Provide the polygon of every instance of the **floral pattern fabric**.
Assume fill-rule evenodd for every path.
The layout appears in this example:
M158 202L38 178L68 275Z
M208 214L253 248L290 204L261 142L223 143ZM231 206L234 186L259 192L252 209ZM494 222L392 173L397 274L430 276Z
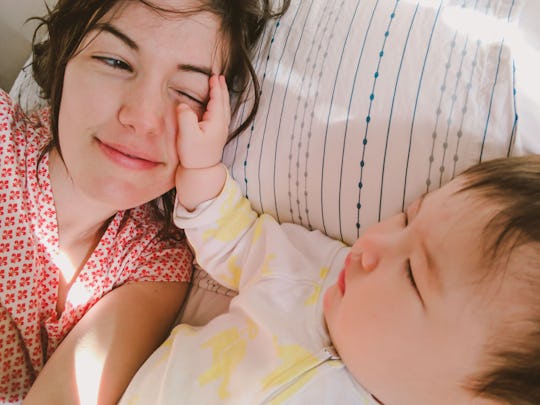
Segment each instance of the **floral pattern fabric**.
M49 139L49 111L44 108L28 118L6 93L0 90L0 354L0 403L17 403L24 395L44 363L71 329L98 300L111 290L127 282L140 281L190 281L192 257L185 241L161 240L158 236L159 229L150 219L147 207L143 206L132 210L126 219L126 212L119 212L112 220L96 248L77 277L67 297L64 310L59 317L56 310L58 298L59 265L63 259L58 243L58 225L49 174L47 153L39 160L40 154Z

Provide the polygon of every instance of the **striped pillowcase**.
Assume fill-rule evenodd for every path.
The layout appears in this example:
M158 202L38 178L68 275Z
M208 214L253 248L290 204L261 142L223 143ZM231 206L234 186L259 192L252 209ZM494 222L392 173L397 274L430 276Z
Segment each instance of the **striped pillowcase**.
M223 158L257 211L272 214L281 222L294 222L322 232L351 244L362 233L365 227L401 210L421 193L438 188L471 164L494 157L522 153L516 145L522 145L518 131L513 54L506 37L513 27L523 0L433 0L429 1L397 0L292 0L291 8L279 22L268 28L254 62L262 85L261 106L254 124L227 145ZM238 112L237 122L244 118L247 108Z

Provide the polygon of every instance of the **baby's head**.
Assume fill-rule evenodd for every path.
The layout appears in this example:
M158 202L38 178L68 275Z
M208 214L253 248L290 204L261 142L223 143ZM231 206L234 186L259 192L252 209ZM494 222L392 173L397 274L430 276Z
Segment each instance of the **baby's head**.
M353 246L338 282L325 295L325 315L332 340L344 362L357 380L384 404L459 403L501 403L524 404L540 403L540 168L540 156L494 160L473 167L442 188L424 196L409 206L405 213L395 216L368 229Z

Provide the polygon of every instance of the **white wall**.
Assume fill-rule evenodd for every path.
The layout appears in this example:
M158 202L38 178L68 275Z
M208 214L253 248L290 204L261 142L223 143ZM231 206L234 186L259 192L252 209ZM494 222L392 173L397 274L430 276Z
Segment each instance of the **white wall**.
M30 22L25 24L25 20L30 17L44 14L46 9L45 4L45 0L0 0L0 87L8 91L18 72L29 55L31 51L31 39L37 22ZM53 1L48 0L49 5L53 3Z

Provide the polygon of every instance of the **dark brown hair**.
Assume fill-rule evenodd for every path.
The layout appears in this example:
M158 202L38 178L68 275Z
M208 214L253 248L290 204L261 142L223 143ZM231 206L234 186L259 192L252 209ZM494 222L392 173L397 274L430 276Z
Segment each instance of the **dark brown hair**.
M133 0L59 0L44 18L36 18L41 22L34 33L33 48L33 76L42 90L42 97L49 102L51 109L51 126L52 140L45 152L56 146L60 152L58 138L58 122L65 69L68 62L75 54L86 35L98 26L98 22L120 2ZM233 114L246 98L251 83L252 108L246 119L230 134L232 138L248 126L253 119L258 108L260 94L258 80L251 61L255 46L269 20L281 16L288 7L290 0L283 0L275 11L272 7L272 0L201 0L197 6L187 9L162 9L148 0L137 0L159 13L173 13L190 14L204 11L209 12L219 17L221 21L221 33L228 52L225 59L224 74L235 102L232 109ZM157 221L163 224L165 233L175 230L171 219L176 191L171 190L160 197L150 202L150 206ZM47 34L46 40L41 42L37 40L41 28L46 28Z
M540 404L540 155L498 159L482 163L464 172L465 186L461 191L471 190L480 194L488 204L492 204L499 209L497 213L488 223L484 231L485 240L489 241L486 247L491 262L496 259L504 264L510 263L510 255L519 254L519 266L515 266L503 275L503 283L506 276L518 279L518 283L522 288L522 300L526 306L524 319L512 319L510 324L501 326L497 331L511 336L493 336L495 343L490 343L487 347L486 364L469 386L478 395L506 403L517 405L524 404Z

